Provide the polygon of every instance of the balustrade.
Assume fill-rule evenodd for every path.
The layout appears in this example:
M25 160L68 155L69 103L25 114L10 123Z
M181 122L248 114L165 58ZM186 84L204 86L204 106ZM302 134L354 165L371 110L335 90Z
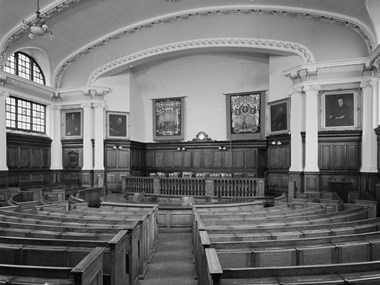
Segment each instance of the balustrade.
M264 178L244 178L218 177L214 176L209 178L201 177L192 178L168 177L138 177L128 176L125 183L126 187L122 191L130 192L152 194L172 195L195 196L205 196L206 194L206 181L211 184L212 194L210 190L207 194L217 197L241 197L264 196L265 181Z

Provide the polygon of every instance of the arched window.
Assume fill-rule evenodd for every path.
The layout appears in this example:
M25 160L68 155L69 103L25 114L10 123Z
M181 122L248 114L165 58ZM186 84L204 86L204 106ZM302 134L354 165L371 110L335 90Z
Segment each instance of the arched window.
M5 63L4 71L14 74L26 79L45 85L45 77L40 67L34 59L30 56L24 53L20 52L16 52L7 59Z

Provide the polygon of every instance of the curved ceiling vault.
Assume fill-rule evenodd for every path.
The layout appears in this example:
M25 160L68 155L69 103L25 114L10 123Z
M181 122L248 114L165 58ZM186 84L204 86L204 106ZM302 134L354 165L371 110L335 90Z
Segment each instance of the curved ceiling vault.
M222 1L208 0L201 4L190 0L177 3L171 3L161 0L160 5L167 5L166 13L159 9L159 14L149 18L155 13L146 13L144 8L150 7L151 3L147 0L139 0L139 4L132 1L126 1L132 11L127 11L132 15L134 9L141 11L141 15L147 15L148 18L135 19L134 23L126 21L124 27L113 31L105 31L103 36L95 38L80 46L76 45L69 32L66 40L70 42L71 51L53 64L52 81L56 87L60 87L60 81L63 74L72 63L96 49L103 48L111 42L153 27L160 25L202 17L233 15L266 15L284 17L293 17L316 20L344 26L358 33L367 46L369 52L376 47L376 42L373 28L368 26L371 21L368 14L363 10L359 12L346 12L350 9L342 9L342 14L337 13L337 7L332 7L329 13L329 1L318 0L323 6L323 10L317 10L317 0L303 1L302 5L296 6L299 1L289 0L284 1L274 0L258 0L249 5L244 4L248 2L241 0L236 1L226 0ZM313 61L313 57L310 51L305 46L292 42L276 41L276 39L267 39L273 46L269 48L263 44L265 39L251 38L231 38L227 39L209 38L196 41L205 47L219 46L240 48L245 47L255 48L276 49L286 52L287 46L293 47L293 52L297 53L307 61ZM160 52L160 48L165 52L175 52L182 48L191 48L191 42L185 42L168 43L163 46L146 49L137 54L127 54L121 58L116 58L105 65L100 66L93 71L87 83L92 84L97 77L132 61L145 58L150 54L154 55ZM55 25L54 20L61 13L78 13L72 8L83 4L83 9L92 5L107 5L108 1L124 3L125 0L97 0L93 1L83 0L40 0L46 2L41 11L42 16ZM2 36L0 44L0 64L4 64L5 58L12 50L19 49L22 45L31 46L30 40L25 44L27 37L26 29L21 25L21 18L17 25ZM36 45L45 50L49 55L54 54L54 50L49 50L48 43L35 41ZM349 1L359 7L364 6L363 1ZM1 0L0 5L4 5L5 0ZM34 16L30 16L27 20L32 20ZM345 1L337 1L344 5ZM91 23L92 19L84 19ZM85 12L81 11L85 18ZM1 18L4 13L0 12ZM61 17L60 21L66 20ZM222 7L219 3L225 4ZM89 27L79 27L84 29ZM117 21L121 19L112 19ZM367 21L364 17L368 17Z

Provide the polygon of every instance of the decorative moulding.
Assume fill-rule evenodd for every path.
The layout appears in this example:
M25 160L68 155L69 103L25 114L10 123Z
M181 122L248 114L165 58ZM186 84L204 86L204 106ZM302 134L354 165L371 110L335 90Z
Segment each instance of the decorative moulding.
M343 25L355 31L362 37L370 52L374 47L375 37L369 28L364 24L354 19L338 14L326 12L323 14L316 10L308 9L300 9L285 7L251 5L249 6L219 7L214 8L202 9L187 11L173 15L174 14L167 15L160 18L151 19L137 25L129 26L114 33L110 34L95 41L89 45L79 50L68 57L61 62L56 69L53 76L56 88L59 86L61 77L68 66L82 56L101 46L103 46L114 40L125 37L136 32L162 24L191 19L197 17L203 17L240 14L248 15L253 14L286 16L303 18Z
M23 34L29 30L29 28L24 26L20 21L20 25L13 29L8 35L9 36L4 37L4 41L0 43L1 50L0 55L0 66L3 66L6 58L5 57L9 49L17 39L21 37ZM46 20L62 11L63 10L82 0L61 0L57 5L53 5L46 9L41 9L41 17ZM33 16L26 20L29 23L34 23L37 17Z
M184 50L202 48L225 47L237 47L274 50L298 54L306 62L314 62L314 57L308 48L298 43L295 43L282 41L266 39L240 38L211 38L209 39L200 39L167 44L144 50L126 56L113 61L96 69L90 76L88 81L88 85L92 85L98 77L112 70L120 67L124 65L128 65L139 60L162 54Z
M286 70L283 74L289 77L293 82L295 84L303 82L308 81L318 80L318 74L329 73L341 73L356 72L360 72L364 75L364 73L372 72L373 66L368 64L368 59L364 58L359 58L359 59L339 61L335 61L315 63L309 63L302 65Z

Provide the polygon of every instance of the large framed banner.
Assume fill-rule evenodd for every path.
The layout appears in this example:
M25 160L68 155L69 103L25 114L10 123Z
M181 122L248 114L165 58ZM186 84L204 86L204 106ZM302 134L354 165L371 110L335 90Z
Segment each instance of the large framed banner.
M183 140L184 136L184 97L178 97L176 98L169 98L153 99L153 139L157 141L158 140Z
M110 112L107 112L106 122L107 138L129 139L129 113L121 112L114 112L108 111Z
M274 134L280 133L289 132L290 128L290 106L289 99L283 99L281 100L280 100L268 103L269 111L269 117L270 119L268 129L269 129L269 133Z
M264 130L264 124L262 124L263 117L265 110L263 102L265 102L264 91L257 91L255 92L249 92L230 94L226 94L227 106L227 135L229 139L257 139L261 138L262 133Z
M82 134L83 118L82 109L70 109L66 110L62 110L62 138L71 139L73 139L82 138Z
M348 90L328 91L321 93L321 129L328 130L334 130L355 129L359 128L360 109L359 106L359 92L354 89L352 90Z

